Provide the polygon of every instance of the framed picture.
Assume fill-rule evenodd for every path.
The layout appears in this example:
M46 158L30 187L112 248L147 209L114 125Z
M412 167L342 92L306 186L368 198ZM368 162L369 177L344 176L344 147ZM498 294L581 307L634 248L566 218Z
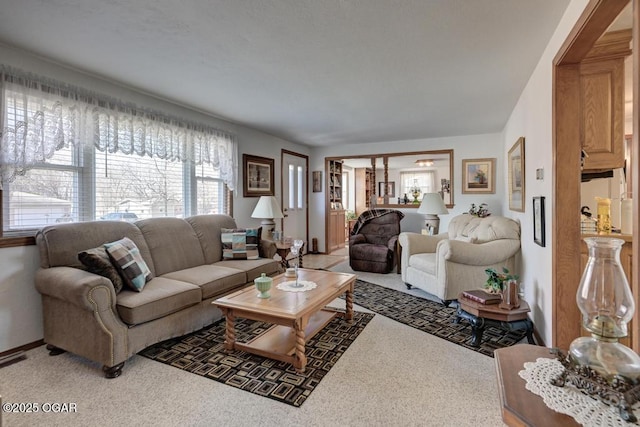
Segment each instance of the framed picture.
M534 242L540 246L545 247L545 211L544 202L545 198L541 196L539 197L533 197L533 210L534 238Z
M525 152L524 137L520 137L508 152L508 180L509 202L509 209L515 211L524 212L525 188Z
M267 158L243 154L243 197L254 197L274 195L274 160Z
M462 194L486 193L495 194L495 178L496 172L495 170L496 158L486 158L484 159L462 159L462 171L463 175L462 180L463 185L462 190Z
M312 172L313 192L322 192L322 171L314 171Z
M395 198L395 182L388 181L387 183L387 187L388 193L389 198ZM378 195L380 196L384 196L385 192L384 191L384 182L379 182L378 185Z

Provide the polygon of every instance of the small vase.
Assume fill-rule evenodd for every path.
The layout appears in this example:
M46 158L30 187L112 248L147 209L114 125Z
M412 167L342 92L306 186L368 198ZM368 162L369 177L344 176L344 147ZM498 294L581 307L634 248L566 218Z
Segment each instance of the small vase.
M519 295L519 283L515 280L509 280L504 283L502 294L502 301L499 305L500 308L510 310L518 308L520 306Z
M264 273L261 274L261 277L255 278L254 283L256 288L259 292L258 297L263 299L270 298L270 294L269 292L272 285L273 279L269 277Z

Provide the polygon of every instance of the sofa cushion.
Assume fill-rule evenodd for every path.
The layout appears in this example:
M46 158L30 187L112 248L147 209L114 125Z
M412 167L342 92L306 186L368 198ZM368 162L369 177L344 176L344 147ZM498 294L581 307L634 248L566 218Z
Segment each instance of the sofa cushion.
M84 268L78 257L78 253L87 249L101 246L107 242L111 242L126 237L130 238L137 246L143 258L153 273L151 254L142 233L136 225L123 221L91 221L75 223L63 223L47 226L38 231L36 235L40 257L40 267L45 268L60 266L67 266L79 268Z
M120 272L125 283L132 289L141 293L146 284L153 276L145 262L142 258L139 250L133 241L126 237L115 242L107 243L104 245L116 268Z
M188 222L183 219L167 217L163 218L151 218L137 221L135 225L140 229L149 248L152 256L156 276L161 276L166 273L205 264L205 258L198 238L195 232Z
M143 292L136 292L125 289L116 297L116 308L122 320L129 325L136 325L160 318L201 302L201 292L200 288L192 284L157 276L147 283Z
M88 271L101 276L105 277L111 281L117 295L123 288L124 284L122 279L104 247L98 247L78 253L78 258L82 264L86 266Z
M202 299L206 299L243 285L248 282L246 272L238 269L220 266L208 265L204 265L165 274L163 277L193 284L201 288L202 294ZM234 262L236 266L243 263Z
M200 242L201 247L204 254L205 260L202 264L210 264L222 260L221 228L237 228L234 218L227 215L215 214L199 215L186 218L186 220L191 226Z
M212 264L214 266L226 267L240 270L245 272L247 277L247 282L251 282L256 278L261 276L261 272L267 275L272 275L280 272L280 262L272 259L261 258L256 260L246 260L241 262L226 260L228 261L222 261Z
M252 228L237 228L233 229L225 228L221 228L221 239L223 251L223 260L252 260L260 258L258 250L259 242L258 229Z
M436 267L437 257L436 253L420 253L409 256L409 266L425 272L432 275L436 276Z

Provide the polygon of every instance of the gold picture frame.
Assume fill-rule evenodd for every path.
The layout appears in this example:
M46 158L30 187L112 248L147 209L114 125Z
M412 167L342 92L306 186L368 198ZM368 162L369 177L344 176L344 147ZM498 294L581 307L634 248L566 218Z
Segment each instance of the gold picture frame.
M496 158L485 158L481 159L462 159L462 194L474 194L478 193L491 194L495 194L495 182L496 172L495 168Z
M243 154L243 196L248 197L271 196L275 195L274 186L274 159L267 158Z
M508 152L508 179L509 209L515 211L524 212L525 208L525 138L520 136Z

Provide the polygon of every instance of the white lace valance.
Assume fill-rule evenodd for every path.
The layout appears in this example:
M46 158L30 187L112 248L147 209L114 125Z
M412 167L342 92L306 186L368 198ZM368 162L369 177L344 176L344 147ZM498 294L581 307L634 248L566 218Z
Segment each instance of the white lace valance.
M5 67L0 67L0 81L2 109L2 125L0 129L0 184L10 182L18 175L24 174L31 166L46 162L60 149L73 146L80 147L89 143L102 152L118 152L174 161L192 162L196 165L206 163L220 171L220 177L232 191L237 187L237 144L234 135L228 132L147 110L93 93Z

